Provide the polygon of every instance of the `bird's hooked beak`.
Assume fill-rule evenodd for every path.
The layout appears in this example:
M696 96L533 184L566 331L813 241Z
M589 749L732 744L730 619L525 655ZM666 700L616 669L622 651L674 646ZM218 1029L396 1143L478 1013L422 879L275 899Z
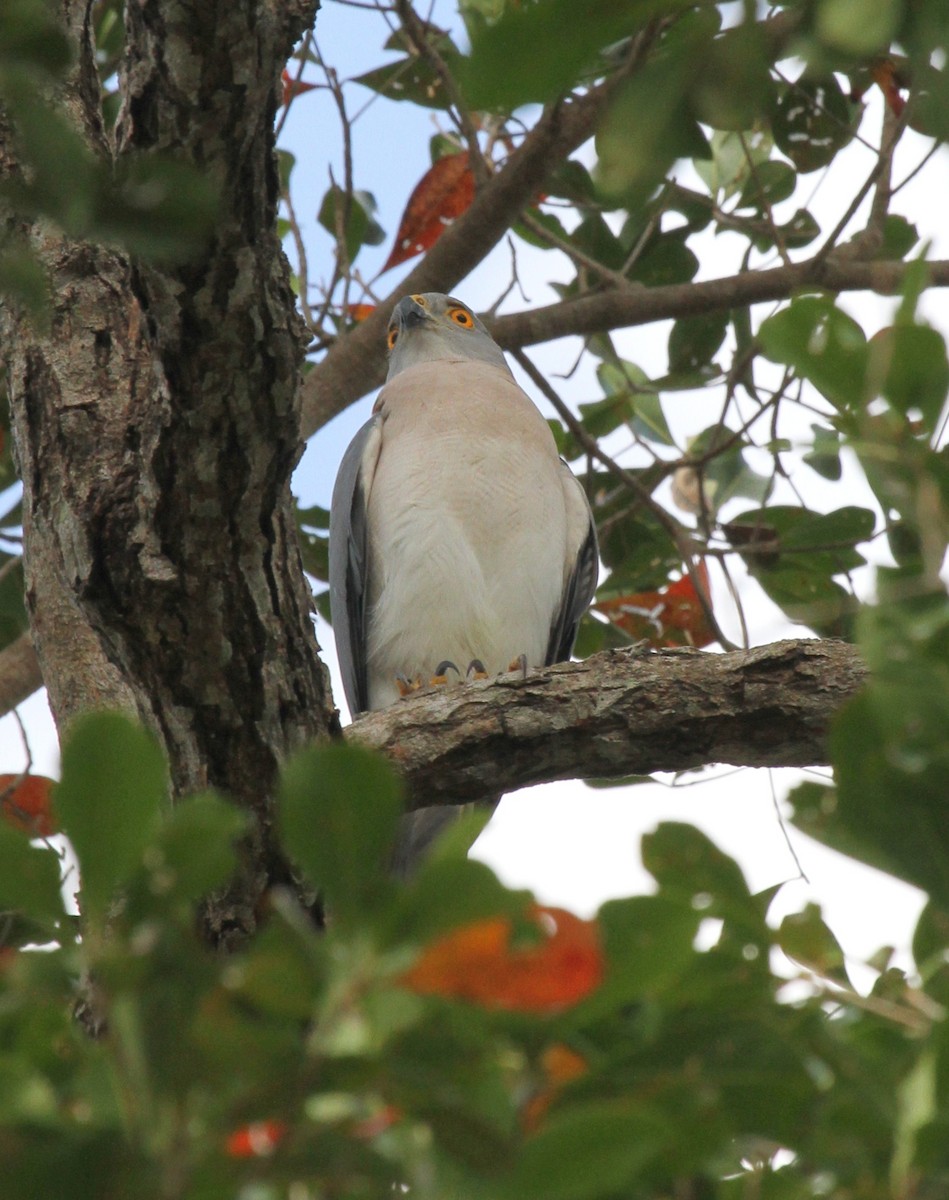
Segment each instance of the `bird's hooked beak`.
M393 317L402 328L415 328L431 320L432 316L424 299L417 295L411 295L405 297L398 303L393 312Z

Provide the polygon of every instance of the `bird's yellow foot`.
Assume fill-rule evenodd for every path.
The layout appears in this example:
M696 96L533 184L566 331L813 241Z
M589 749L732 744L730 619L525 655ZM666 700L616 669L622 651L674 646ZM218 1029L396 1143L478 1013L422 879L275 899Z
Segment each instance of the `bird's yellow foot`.
M472 659L468 665L465 677L467 683L476 680L483 680L488 678L488 674L484 665L480 659Z
M447 672L450 670L454 671L460 678L460 673L457 666L451 660L444 660L435 668L435 672L430 681L430 686L444 686L449 682Z
M522 653L509 664L507 668L507 673L518 671L522 674L522 677L526 679L528 674L528 663L526 654Z
M460 673L456 665L449 660L442 660L435 669L434 673L425 683L419 674L411 678L401 673L396 675L395 682L401 698L406 698L433 687L444 686L449 683L448 670L454 671L460 678Z
M417 676L410 678L405 675L400 673L395 676L395 681L399 694L400 698L406 698L418 692L422 686L421 678Z

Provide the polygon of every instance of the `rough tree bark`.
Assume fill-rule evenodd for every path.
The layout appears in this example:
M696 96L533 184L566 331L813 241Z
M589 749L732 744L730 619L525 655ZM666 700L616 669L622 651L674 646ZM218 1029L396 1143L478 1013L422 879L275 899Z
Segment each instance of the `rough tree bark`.
M302 573L288 481L299 452L297 384L305 345L274 223L278 184L272 141L280 72L295 41L313 19L316 0L212 0L196 5L167 0L133 0L126 6L127 46L122 72L122 107L112 146L103 130L90 29L92 0L63 0L64 19L77 47L76 65L62 99L94 151L116 157L170 150L211 175L221 201L213 237L202 254L179 270L149 268L116 251L71 241L40 221L25 229L51 278L55 301L50 330L44 336L8 307L0 319L11 407L23 482L27 597L33 637L59 730L84 710L105 707L134 713L156 733L168 754L176 795L215 785L258 817L241 881L206 912L209 936L224 943L252 932L261 888L283 871L270 839L272 782L285 753L333 727L336 720L311 621L311 598ZM17 171L12 141L2 141L2 170Z
M616 778L659 771L680 771L717 763L745 766L816 766L827 762L825 740L832 717L868 678L855 646L835 641L801 639L721 655L680 649L643 653L635 649L606 651L583 661L477 683L433 689L360 719L346 732L348 737L387 755L405 779L410 807L481 800L531 784L578 777Z

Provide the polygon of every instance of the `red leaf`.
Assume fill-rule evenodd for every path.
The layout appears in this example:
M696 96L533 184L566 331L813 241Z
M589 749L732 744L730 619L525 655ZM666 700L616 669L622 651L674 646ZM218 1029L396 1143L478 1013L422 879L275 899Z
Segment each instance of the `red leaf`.
M649 591L603 600L592 606L631 636L657 647L691 646L697 648L707 646L716 640L716 636L709 626L701 600L689 574L657 591ZM708 571L704 562L698 562L696 572L706 597L708 597Z
M0 774L0 815L11 824L35 837L49 837L57 831L51 808L51 791L54 781L41 775L20 775Z
M287 1132L286 1124L278 1120L269 1119L261 1122L256 1122L240 1127L229 1136L226 1143L226 1152L230 1157L241 1158L267 1156L272 1154Z
M552 1012L578 1002L599 985L605 968L596 925L561 909L534 906L529 915L542 936L539 943L521 948L511 946L512 922L506 917L487 919L461 927L430 944L412 969L402 979L402 983L416 992L471 1001L488 1007L531 1012Z
M282 106L288 107L297 96L316 89L318 85L304 82L291 76L288 70L284 69L281 74L282 88Z
M474 196L474 181L470 169L468 152L464 152L439 158L413 190L401 220L393 249L380 274L430 248L453 221L467 210Z

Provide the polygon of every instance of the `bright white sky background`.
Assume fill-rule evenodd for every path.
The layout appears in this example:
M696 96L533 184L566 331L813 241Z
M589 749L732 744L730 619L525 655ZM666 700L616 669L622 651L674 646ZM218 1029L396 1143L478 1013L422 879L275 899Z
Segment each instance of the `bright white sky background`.
M511 885L532 887L542 900L591 914L605 899L650 890L651 881L638 862L640 837L662 820L692 821L739 861L754 891L787 881L771 911L776 918L815 899L854 965L883 945L907 947L922 899L914 889L825 849L779 821L775 805L801 777L801 772L713 768L703 775L628 788L593 790L580 783L553 784L506 797L475 849ZM345 88L353 129L356 186L375 194L387 242L361 251L356 266L370 279L388 256L407 197L430 164L428 142L443 116L379 98L357 84ZM314 221L332 169L337 180L343 179L339 125L332 99L325 90L308 93L294 101L280 143L297 157L292 183L295 208L307 240L311 285L331 275L331 239ZM330 1L317 16L317 45L343 81L392 59L381 47L379 15ZM327 507L338 462L351 436L368 415L373 398L367 397L314 436L296 473L295 490L303 503ZM892 210L910 218L932 242L932 257L949 257L946 199L949 194L949 151L944 149L896 199ZM517 244L518 273L527 298L513 291L500 311L555 302L549 280L570 278L570 267L558 255ZM568 401L584 402L601 395L588 363L566 381L555 377L573 368L581 343L575 338L529 351ZM511 250L504 242L455 292L478 311L493 304L510 279ZM30 741L35 771L57 775L59 754L44 692L30 699L20 710ZM665 373L668 321L614 335L621 353L655 377ZM749 580L742 594L752 645L801 635ZM811 507L830 509L844 502L871 505L869 493L854 470L843 485L828 485L806 466L799 467L799 485ZM716 420L721 395L668 394L664 407L674 434L694 433ZM815 191L809 206L826 233L843 210L834 180L817 172L805 178L805 195ZM888 323L897 301L855 293L841 302L871 333ZM734 242L708 234L699 253L702 279L737 270ZM871 152L854 142L833 174L842 179L847 201L872 166ZM14 716L0 720L0 770L12 772L24 767L23 742ZM920 161L929 144L909 134L899 148L894 178L898 183ZM729 635L739 642L739 626L722 588L715 592L716 615ZM945 331L949 327L944 290L927 297L926 316ZM343 707L331 631L320 622L317 636L334 673L334 693ZM413 265L412 261L379 280L384 296ZM433 18L445 27L453 22L452 5L438 3ZM629 444L618 433L608 447L617 454ZM880 124L877 110L864 127L875 136ZM786 833L809 881L800 880ZM319 71L310 65L303 78L320 83ZM858 986L873 978L857 970ZM738 500L736 512L753 504ZM789 204L786 220L800 201Z

